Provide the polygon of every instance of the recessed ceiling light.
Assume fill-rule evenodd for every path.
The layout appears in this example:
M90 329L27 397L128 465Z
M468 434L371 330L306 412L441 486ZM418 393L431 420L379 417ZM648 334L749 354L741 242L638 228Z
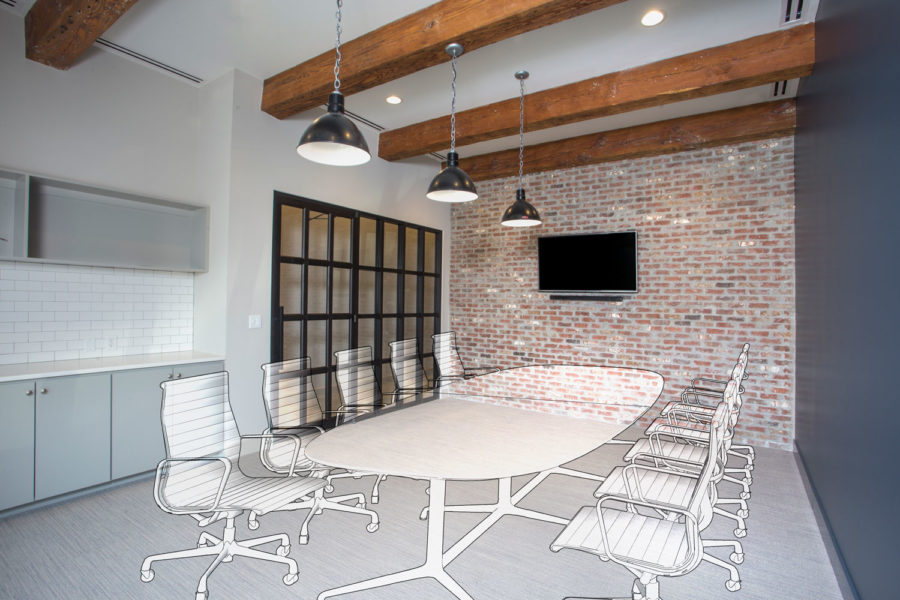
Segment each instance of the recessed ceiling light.
M399 104L403 101L401 97L395 95L391 95L386 98L386 102L390 104Z
M664 13L655 9L653 9L646 12L641 19L641 23L645 26L650 27L657 25L663 21L665 17Z

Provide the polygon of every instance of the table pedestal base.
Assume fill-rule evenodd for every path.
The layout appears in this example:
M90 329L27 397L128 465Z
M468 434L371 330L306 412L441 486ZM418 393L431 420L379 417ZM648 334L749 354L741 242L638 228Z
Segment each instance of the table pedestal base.
M317 600L322 600L336 596L412 580L431 577L461 600L474 600L445 570L446 567L502 517L508 515L516 516L564 525L568 524L568 519L514 506L550 474L552 470L537 475L513 495L511 491L511 478L498 479L498 502L494 504L464 505L445 506L446 482L441 479L430 479L426 557L425 563L417 567L342 586L320 593ZM489 514L471 530L445 552L443 550L445 512L484 512Z

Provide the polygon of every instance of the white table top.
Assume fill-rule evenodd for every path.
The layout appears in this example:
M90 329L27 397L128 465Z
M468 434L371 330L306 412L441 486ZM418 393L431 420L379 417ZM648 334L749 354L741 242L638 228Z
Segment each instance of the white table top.
M318 437L305 448L306 455L316 462L352 470L429 479L469 480L496 479L543 471L578 458L610 440L628 425L544 413L453 398L441 398L342 425Z

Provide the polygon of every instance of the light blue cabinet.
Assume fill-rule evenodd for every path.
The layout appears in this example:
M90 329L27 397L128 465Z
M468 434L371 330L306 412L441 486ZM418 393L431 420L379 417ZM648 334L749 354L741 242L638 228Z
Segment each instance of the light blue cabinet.
M67 492L109 481L110 477L110 373L40 379L36 381L35 406L35 499L39 500Z
M34 382L28 380L0 384L0 510L34 501Z
M167 380L216 372L224 369L221 361L187 364L174 367L157 367L113 372L112 377L112 407L111 424L112 480L155 469L165 453L160 414L161 394L160 383Z

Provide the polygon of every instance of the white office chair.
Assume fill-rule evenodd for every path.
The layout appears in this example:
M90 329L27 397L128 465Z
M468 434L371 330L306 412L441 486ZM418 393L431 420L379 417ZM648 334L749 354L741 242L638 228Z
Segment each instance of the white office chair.
M733 406L737 401L739 385L737 379L729 382L723 394L723 400L712 416L710 423L723 410L726 417L725 427L719 438L720 448L711 448L707 440L701 443L692 437L688 438L672 432L656 432L648 438L638 440L626 454L624 459L632 463L648 464L655 467L668 469L676 473L689 472L698 472L708 459L709 452L718 452L722 455L713 473L712 482L717 484L726 477L727 443L733 436L734 415ZM736 527L733 532L736 537L742 538L748 533L745 520L749 515L746 499L725 497L720 496L716 485L712 504L713 512L736 522ZM722 505L738 504L740 508L734 513L724 510ZM611 483L609 477L604 485Z
M268 444L276 438L271 435L243 436L239 433L228 398L228 374L221 373L162 382L162 421L167 458L158 463L153 495L160 508L168 513L193 517L202 528L222 519L226 523L221 538L203 531L195 548L147 556L141 567L141 580L148 583L154 578L153 563L157 561L202 556L215 556L214 560L200 578L196 594L197 600L206 600L208 596L207 580L214 569L223 562L230 562L235 555L286 564L289 568L283 582L289 586L299 580L297 562L287 556L290 549L289 536L284 533L240 541L235 540L235 518L247 509L258 514L306 507L299 499L307 498L325 486L324 479L304 477L253 477L245 475L241 468L242 461L259 463L259 443ZM261 551L257 547L272 542L280 542L275 554ZM294 454L299 454L299 440L293 438Z
M705 552L706 547L726 544L701 540L700 533L711 518L711 499L714 493L713 473L722 454L711 452L699 474L676 474L651 467L628 465L622 469L621 487L619 493L602 493L595 506L584 506L549 547L554 552L567 548L585 551L623 566L635 575L631 599L636 600L660 600L658 576L679 576L691 572L704 560L727 569L730 576L725 585L730 592L740 589L740 579L735 567ZM711 447L718 447L727 417L724 406L716 415L715 426L710 430L709 443ZM668 488L673 492L669 497L671 503L654 499L653 483L660 476L670 478Z
M270 470L284 474L292 471L314 477L327 477L330 472L329 467L318 464L306 457L303 448L324 431L321 426L323 414L309 371L310 359L306 357L263 365L263 399L269 426L266 433L287 434L300 437L301 445L299 454L295 456L290 446L282 441L275 441L268 445L263 455L264 462ZM301 527L299 538L301 544L307 544L309 521L324 510L333 510L367 515L370 521L366 531L373 532L379 528L379 518L376 512L366 508L364 495L359 493L328 497L324 496L323 490L317 490L310 510ZM252 530L258 527L255 512L251 514L248 524ZM342 504L351 500L354 505Z
M401 398L423 392L432 389L432 384L425 371L420 358L416 338L390 342L390 364L395 386L395 394Z
M368 346L334 352L336 363L335 377L341 398L341 405L337 413L337 425L348 422L363 414L371 413L378 408L394 403L395 393L388 394L386 399L382 394L376 377L372 347ZM373 504L378 503L380 482L386 479L386 475L369 473L354 472L328 475L329 487L333 479L349 477L359 478L365 475L376 475L370 498Z
M700 411L701 406L696 403L668 405L664 416L656 417L645 432L650 439L661 434L678 436L682 442L704 443L710 427L710 418L707 411ZM742 487L740 498L746 500L750 498L750 486L752 482L752 464L748 462L743 467L729 467L725 469L724 480L734 483ZM733 401L729 405L731 412L730 418L731 426L727 432L725 442L728 454L737 456L745 460L749 459L746 454L733 451L734 426L737 424L743 400L741 394L735 391ZM746 362L738 361L732 372L732 381L741 382ZM734 477L730 473L741 474L741 479ZM726 400L723 393L718 399ZM697 393L686 390L685 394ZM636 444L641 447L643 441Z
M443 383L460 380L498 371L497 367L484 367L468 368L464 367L459 354L455 332L450 331L433 335L433 349L437 372L435 380L435 387L440 387Z

